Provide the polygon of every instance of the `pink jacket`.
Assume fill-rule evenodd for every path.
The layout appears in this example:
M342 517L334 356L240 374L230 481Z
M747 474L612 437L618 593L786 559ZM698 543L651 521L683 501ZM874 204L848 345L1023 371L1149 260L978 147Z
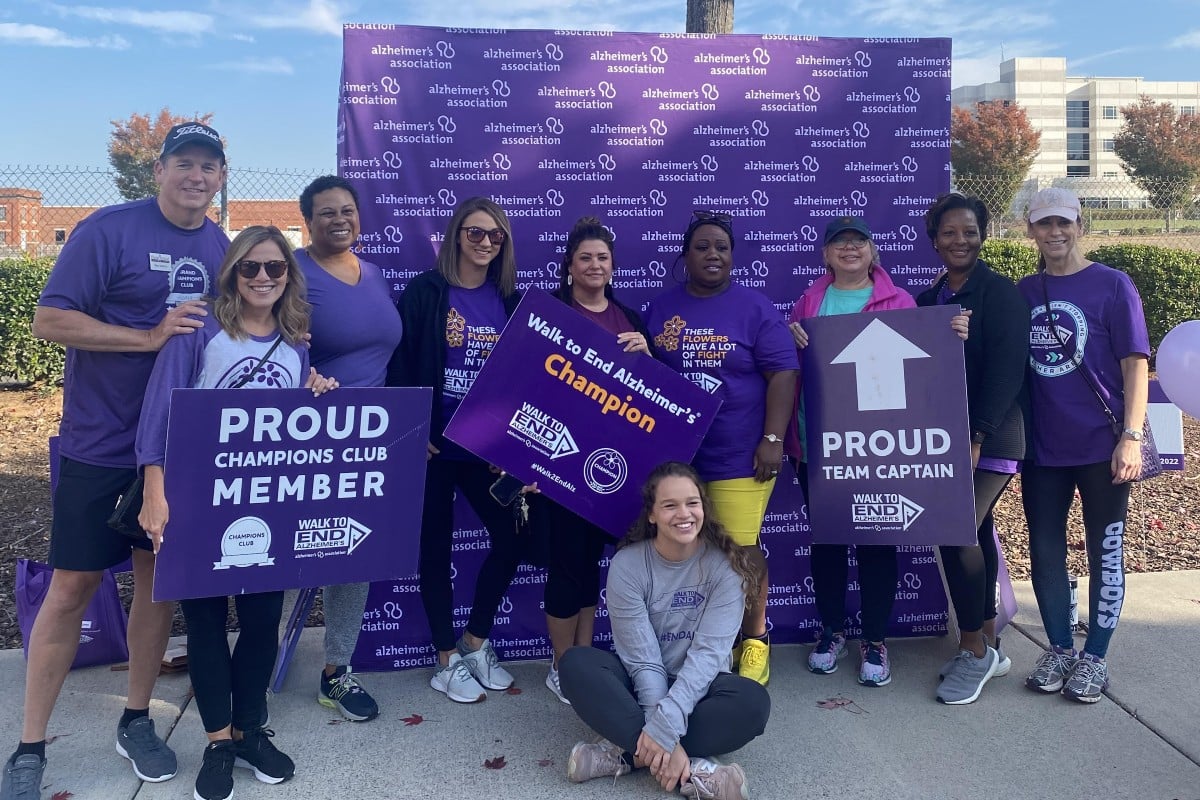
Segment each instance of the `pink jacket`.
M910 293L897 287L883 267L877 266L872 270L873 286L872 293L863 311L868 312L915 308L917 303ZM833 282L832 273L826 273L816 281L795 303L788 320L789 324L805 319L817 316L827 290ZM803 370L797 378L793 409L785 436L785 453L801 460L805 459L804 449L797 430L797 417L801 395Z

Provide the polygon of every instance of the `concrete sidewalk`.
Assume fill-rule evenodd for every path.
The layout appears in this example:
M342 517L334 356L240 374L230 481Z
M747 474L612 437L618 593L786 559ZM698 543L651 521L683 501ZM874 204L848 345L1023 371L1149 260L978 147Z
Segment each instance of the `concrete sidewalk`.
M949 639L897 640L890 645L895 679L887 688L870 689L857 685L857 657L852 654L832 676L814 676L803 667L807 648L783 645L773 650L771 691L774 707L767 733L733 756L746 769L753 798L879 797L898 800L934 798L1200 798L1200 704L1195 665L1200 662L1200 572L1129 575L1128 598L1110 657L1113 685L1107 697L1091 707L1026 690L1022 681L1041 651L1042 633L1029 583L1016 585L1022 611L1002 641L1014 664L1010 676L993 680L977 703L962 707L944 707L933 700L937 669L954 651ZM319 630L305 633L283 692L271 700L271 725L278 733L275 743L298 763L296 779L280 786L259 785L248 771L235 770L237 798L423 798L449 795L524 800L566 797L664 797L646 773L573 786L565 778L566 758L572 743L591 734L544 686L545 662L513 665L521 694L491 693L487 702L474 706L454 705L428 687L429 670L363 676L384 711L379 719L366 724L347 723L315 702L317 666L322 659ZM140 784L112 747L116 721L123 705L125 674L98 668L72 673L51 724L44 798L66 791L76 800L154 800L190 797L205 741L185 674L162 677L152 710L156 724L179 754L180 775L165 784ZM15 744L20 726L24 664L19 650L0 653L6 679L0 687L0 722ZM819 707L818 701L837 696L852 699L861 713ZM503 756L503 769L487 769L483 763Z

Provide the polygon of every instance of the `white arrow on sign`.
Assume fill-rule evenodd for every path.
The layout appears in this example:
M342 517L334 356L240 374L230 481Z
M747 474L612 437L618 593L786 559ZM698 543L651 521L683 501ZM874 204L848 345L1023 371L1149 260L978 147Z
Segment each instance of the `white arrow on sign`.
M929 358L928 354L878 319L874 319L832 360L831 364L855 364L859 411L904 409L907 408L904 365L906 359Z

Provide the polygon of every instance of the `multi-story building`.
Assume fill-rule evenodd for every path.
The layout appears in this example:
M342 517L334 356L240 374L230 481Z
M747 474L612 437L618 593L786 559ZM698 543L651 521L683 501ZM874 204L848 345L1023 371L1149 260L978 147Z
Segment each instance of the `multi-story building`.
M979 101L997 100L1015 102L1027 112L1032 127L1042 132L1040 152L1030 171L1030 180L1045 186L1052 182L1070 185L1087 205L1128 207L1145 205L1144 195L1129 182L1114 149L1114 137L1123 124L1120 108L1136 103L1143 94L1159 102L1170 102L1181 115L1195 115L1200 107L1200 81L1148 81L1140 77L1068 77L1065 58L1014 58L1000 63L1000 81L956 88L952 92L952 102L958 106L970 106ZM1075 179L1065 183L1062 178Z

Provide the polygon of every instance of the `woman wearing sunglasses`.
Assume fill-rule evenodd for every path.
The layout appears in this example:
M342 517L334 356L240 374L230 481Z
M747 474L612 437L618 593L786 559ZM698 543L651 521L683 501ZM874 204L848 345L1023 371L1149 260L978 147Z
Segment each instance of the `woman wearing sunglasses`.
M783 438L792 404L798 364L795 346L778 311L765 295L731 281L734 240L731 217L722 213L696 211L684 234L680 256L686 267L684 283L652 300L646 322L662 360L701 387L724 400L692 463L705 481L718 518L737 544L743 547L761 581L742 619L741 642L734 649L738 673L765 685L769 678L769 647L766 613L768 584L766 559L758 544L762 521L783 457Z
M879 253L871 239L871 231L861 217L842 217L829 222L824 233L823 259L826 271L795 303L788 322L797 351L807 346L809 337L801 321L811 317L915 308L914 297L894 284L881 265ZM895 598L897 578L897 552L894 545L862 545L856 547L861 601L860 685L883 686L891 682L890 664L884 638ZM808 657L808 668L816 674L836 672L838 659L846 653L845 609L848 586L848 545L812 544L811 568L821 631L817 645ZM805 453L806 431L801 386L797 381L794 408L788 431L788 454L796 461L796 474L807 503L809 492ZM967 315L957 315L951 327L965 339Z
M615 544L616 539L600 528L558 504L539 497L533 513L542 513L551 532L548 569L544 598L547 627L553 650L553 659L545 683L563 703L568 702L562 691L557 667L559 659L571 646L592 646L595 614L600 592L600 558L606 545ZM583 217L576 222L567 237L557 297L578 313L606 330L626 352L650 353L646 328L637 312L616 300L612 288L614 235L595 217Z
M404 334L388 371L388 386L433 386L434 394L419 557L420 591L438 660L430 686L455 702L472 703L486 699L486 689L505 690L513 684L513 676L502 667L488 639L498 609L521 561L512 513L495 502L488 490L496 477L485 462L443 437L443 430L461 402L519 300L510 223L502 208L486 197L474 197L461 202L450 218L434 268L417 276L407 285L398 303ZM487 529L491 546L476 581L470 616L460 639L455 636L452 576L453 508L456 491L462 494Z
M335 380L321 377L311 366L304 338L309 326L309 307L305 300L305 280L282 233L275 227L252 226L236 236L217 275L217 296L203 326L191 335L172 337L159 353L148 386L137 435L138 464L144 471L144 500L139 522L152 539L155 554L163 547L169 512L164 490L164 462L171 391L176 388L310 388L316 395L338 386ZM251 768L259 781L275 785L294 776L294 762L272 745L273 731L263 727L267 718L266 693L277 653L283 591L234 595L240 633L231 655L226 634L228 596L181 600L180 604L188 626L188 667L196 702L208 739L193 795L200 800L228 800L233 791L233 767Z
M383 387L389 361L400 341L402 325L391 296L391 287L379 268L350 251L360 234L357 193L349 182L337 176L321 176L308 185L300 194L299 205L312 241L307 248L296 251L296 259L306 279L311 307L311 362L320 372L338 375L343 387ZM379 715L378 705L348 666L356 646L369 590L368 582L323 587L325 666L319 680L317 701L353 721L367 721Z

